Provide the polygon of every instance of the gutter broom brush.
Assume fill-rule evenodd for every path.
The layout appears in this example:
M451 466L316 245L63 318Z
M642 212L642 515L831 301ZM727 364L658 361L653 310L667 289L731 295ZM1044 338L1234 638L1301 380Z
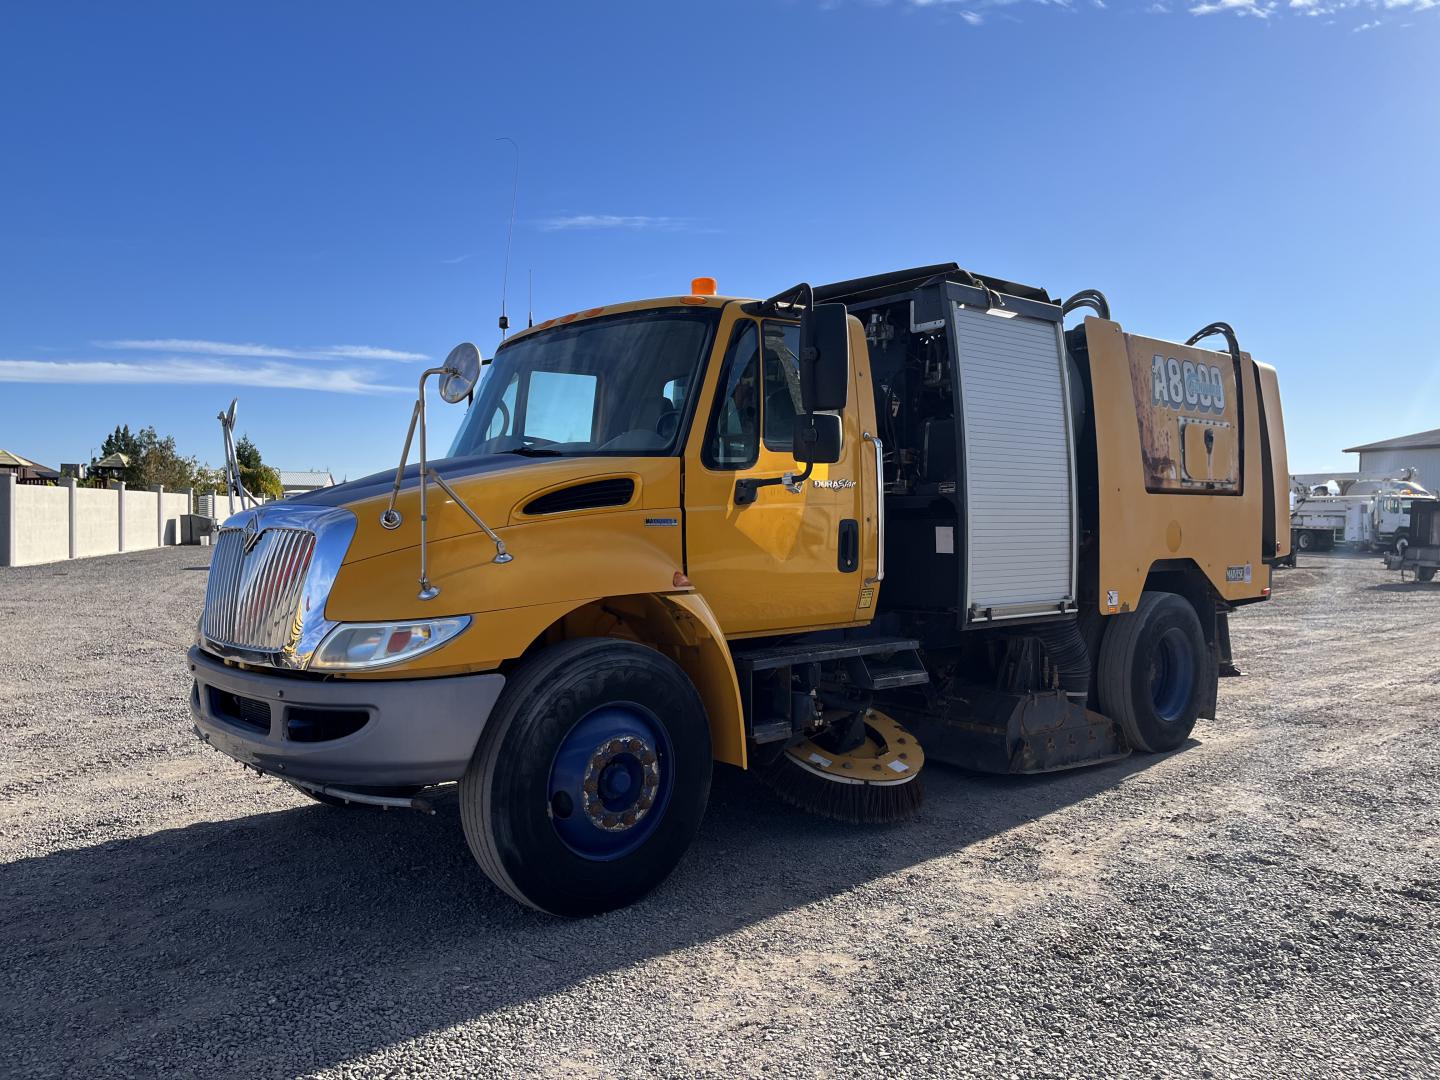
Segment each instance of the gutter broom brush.
M889 717L870 709L857 715L842 750L829 745L829 734L793 743L767 762L758 763L754 771L782 800L801 809L833 819L856 824L886 824L913 819L923 802L924 790L919 775L924 763L923 750L912 735Z

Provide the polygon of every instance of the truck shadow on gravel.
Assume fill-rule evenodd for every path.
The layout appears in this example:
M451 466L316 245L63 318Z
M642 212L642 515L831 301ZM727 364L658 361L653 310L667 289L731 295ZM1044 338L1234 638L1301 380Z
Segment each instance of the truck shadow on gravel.
M10 1075L292 1075L343 1063L384 1047L549 995L584 980L718 937L967 847L1113 787L1161 758L1136 757L1113 764L1039 777L987 777L934 766L926 772L929 794L920 820L899 827L861 828L828 822L788 808L746 774L721 769L701 835L680 868L655 894L629 909L582 921L563 921L523 909L490 885L467 852L454 797L440 801L436 817L312 805L182 828L19 861L0 867L0 897L7 927L0 939L3 1028L28 1037L0 1051L0 1071Z

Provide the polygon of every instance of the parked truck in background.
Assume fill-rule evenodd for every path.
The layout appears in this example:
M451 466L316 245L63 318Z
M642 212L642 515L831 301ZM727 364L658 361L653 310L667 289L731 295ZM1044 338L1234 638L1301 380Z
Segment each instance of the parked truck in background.
M1412 508L1411 515L1409 542L1404 548L1385 554L1384 561L1387 568L1400 571L1403 578L1406 573L1411 574L1416 582L1431 582L1440 568L1440 499L1417 500Z
M1406 479L1355 481L1344 494L1294 495L1291 513L1292 551L1328 550L1338 544L1403 553L1411 538L1411 509L1415 501L1430 501L1435 498L1416 482Z
M1287 471L1277 375L1241 350L1230 327L1212 323L1184 344L1124 332L1096 291L1061 302L1042 289L965 271L950 263L788 291L764 301L719 296L706 278L684 295L594 307L516 333L499 348L477 385L473 345L423 377L412 421L421 463L383 474L236 514L220 530L190 670L196 734L217 750L332 805L426 806L431 787L457 783L464 833L484 872L509 895L548 912L577 916L630 903L664 879L687 849L706 806L713 763L757 772L790 802L848 821L891 821L915 812L925 759L1000 773L1040 772L1180 747L1199 717L1214 717L1230 612L1269 597L1271 563L1288 553ZM446 401L472 400L455 442L440 461L427 458L424 377L437 377ZM1095 313L1068 330L1064 319L1084 307Z

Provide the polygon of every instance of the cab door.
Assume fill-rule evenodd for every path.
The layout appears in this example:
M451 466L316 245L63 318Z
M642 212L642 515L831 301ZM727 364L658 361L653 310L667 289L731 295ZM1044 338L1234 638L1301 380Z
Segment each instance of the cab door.
M855 623L867 619L873 606L876 548L864 508L873 503L874 447L862 434L862 406L873 431L873 397L856 383L855 342L865 343L852 319L850 404L844 412L842 457L836 464L815 466L810 478L793 490L780 483L743 492L741 480L772 478L804 471L792 456L793 421L801 411L798 368L799 324L775 319L756 319L738 312L722 326L686 447L684 493L688 576L713 609L726 635L750 636Z

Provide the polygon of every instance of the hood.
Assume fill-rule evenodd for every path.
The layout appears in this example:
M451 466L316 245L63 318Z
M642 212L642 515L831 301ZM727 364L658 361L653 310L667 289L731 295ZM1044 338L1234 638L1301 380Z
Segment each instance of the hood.
M387 497L394 486L395 470L389 470L289 498L285 502L296 505L341 506L382 495ZM440 459L429 464L452 485L457 478L513 469L518 464L529 464L539 459L526 459L517 455L509 456L488 455ZM402 477L402 490L413 486L418 488L419 465L412 463L406 467Z
M669 457L589 456L532 458L507 454L443 459L430 465L487 525L498 532L517 525L530 525L562 517L649 508L673 508L679 505L679 458ZM381 525L381 515L389 507L395 472L377 474L286 500L286 505L347 509L355 515L357 526L347 563L419 545L419 468L407 466L395 506L402 520L391 530ZM473 521L437 484L428 484L427 531L430 542L479 532Z

